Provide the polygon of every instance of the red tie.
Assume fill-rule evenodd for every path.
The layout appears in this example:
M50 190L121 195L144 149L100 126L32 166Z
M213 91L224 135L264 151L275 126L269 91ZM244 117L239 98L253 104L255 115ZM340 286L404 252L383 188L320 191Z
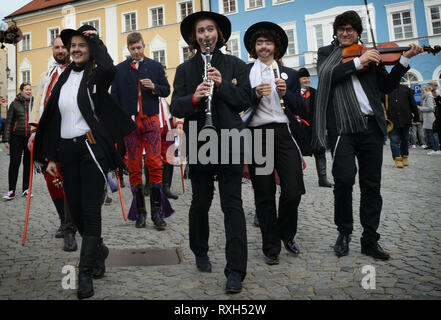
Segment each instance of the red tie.
M47 89L45 98L44 103L44 107L45 107L47 103L51 93L51 91L56 82L57 82L58 78L58 68L53 74L51 78L51 80Z

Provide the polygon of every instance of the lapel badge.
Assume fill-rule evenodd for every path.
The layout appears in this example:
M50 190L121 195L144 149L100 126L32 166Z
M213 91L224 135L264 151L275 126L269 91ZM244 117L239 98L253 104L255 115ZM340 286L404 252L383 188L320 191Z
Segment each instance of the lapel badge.
M237 85L237 79L235 78L233 78L231 82L232 82L233 85Z
M284 72L281 73L281 77L283 80L287 80L288 79L288 75Z

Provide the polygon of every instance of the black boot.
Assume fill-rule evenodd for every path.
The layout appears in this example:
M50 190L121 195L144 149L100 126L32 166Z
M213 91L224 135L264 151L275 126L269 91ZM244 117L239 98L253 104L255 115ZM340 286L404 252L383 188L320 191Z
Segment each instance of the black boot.
M166 162L163 166L163 170L162 189L163 193L165 194L168 199L178 199L178 197L176 194L172 193L170 189L173 175L173 165L171 165L167 163Z
M96 250L96 251L95 259L96 263L95 267L94 267L92 275L94 279L98 279L103 278L106 270L105 267L105 259L108 257L109 253L109 249L104 244L102 239L101 237Z
M145 196L149 196L150 195L149 180L149 174L147 166L144 163L144 174L145 178L144 193Z
M166 223L162 218L159 212L161 204L161 198L160 189L154 187L154 183L153 183L151 184L150 185L150 194L151 214L151 218L153 222L156 229L159 230L163 230L165 229L167 225Z
M319 154L314 154L315 161L316 163L316 167L318 175L319 180L318 181L319 186L322 187L328 187L330 188L334 185L327 180L326 165L326 157L325 153L321 153Z
M65 223L64 204L64 198L63 197L53 200L54 205L55 205L57 212L59 216L60 221L60 225L57 231L56 230L55 238L62 238L64 237Z
M65 231L64 234L64 243L63 250L67 252L77 251L78 246L75 239L75 233L70 231Z
M140 184L136 186L137 191L136 192L136 202L138 214L138 218L135 224L136 228L145 228L146 224L146 207L144 195L144 185Z
M78 286L77 295L79 299L89 298L94 295L93 280L92 281L93 270L96 265L96 255L98 246L100 242L100 238L92 236L83 236L80 257L79 271L78 280Z

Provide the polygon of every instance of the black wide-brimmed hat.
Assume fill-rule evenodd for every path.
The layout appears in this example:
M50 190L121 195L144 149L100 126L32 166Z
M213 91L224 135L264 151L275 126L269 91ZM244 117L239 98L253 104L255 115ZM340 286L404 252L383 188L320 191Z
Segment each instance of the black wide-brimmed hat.
M73 36L83 36L83 32L89 30L97 31L94 27L86 24L84 25L82 25L79 29L75 30L73 29L65 29L61 31L60 36L62 41L65 46L67 46L68 43Z
M281 47L279 48L279 52L278 57L273 57L276 59L282 58L285 53L287 49L288 43L288 38L284 30L278 25L272 22L265 21L259 22L249 27L245 33L244 38L244 44L249 54L253 48L255 44L251 43L251 39L254 33L261 29L274 30L279 36L281 43Z
M310 77L310 75L309 71L305 68L302 68L298 70L298 78L306 77Z
M214 12L206 11L201 11L188 15L181 23L180 28L181 34L187 44L191 45L190 38L194 30L194 25L196 21L202 18L206 18L215 21L222 33L225 42L227 42L231 34L231 23L229 19L223 15ZM222 45L222 41L219 37L216 47L220 48ZM192 44L196 47L198 46L196 42Z

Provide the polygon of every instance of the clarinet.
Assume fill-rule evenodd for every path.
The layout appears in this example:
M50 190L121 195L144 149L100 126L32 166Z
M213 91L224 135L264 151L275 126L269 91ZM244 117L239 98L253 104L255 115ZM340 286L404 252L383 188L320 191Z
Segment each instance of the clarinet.
M284 100L282 96L280 91L276 89L280 100L280 103L282 110L285 110ZM274 76L275 80L279 78L276 64L274 62L272 66L272 67L274 74Z
M208 69L211 68L210 47L210 42L206 42L205 45L205 62L203 80L204 82L208 82L210 84L210 88L209 92L207 96L206 104L205 117L205 124L203 128L215 129L215 126L213 125L212 112L212 101L214 85L214 81L210 79L208 79Z

